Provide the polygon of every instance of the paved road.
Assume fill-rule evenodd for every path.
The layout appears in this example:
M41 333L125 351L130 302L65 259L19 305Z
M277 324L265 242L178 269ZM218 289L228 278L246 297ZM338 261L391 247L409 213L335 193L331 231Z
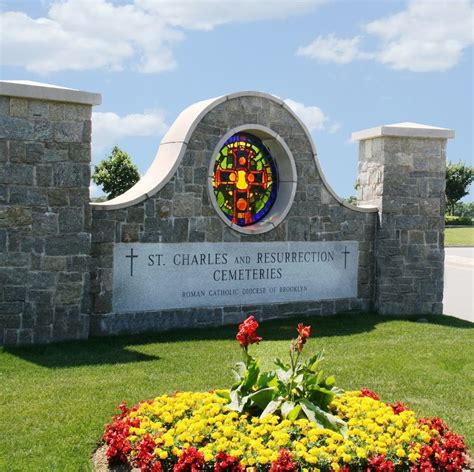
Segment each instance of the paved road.
M444 291L444 313L462 319L469 321L474 323L474 247L464 248L454 248L445 248L445 268Z

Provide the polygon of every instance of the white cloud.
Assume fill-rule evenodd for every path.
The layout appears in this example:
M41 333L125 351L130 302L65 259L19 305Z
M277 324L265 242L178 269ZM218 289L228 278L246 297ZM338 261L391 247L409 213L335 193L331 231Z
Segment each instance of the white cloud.
M147 111L142 114L129 114L122 117L112 112L92 112L92 143L93 153L96 154L114 146L121 139L129 137L144 136L162 136L167 130L169 126L165 123L162 111Z
M151 14L162 17L170 25L187 29L209 31L216 27L227 23L255 21L281 18L304 13L310 11L328 0L257 0L192 0L184 1L162 0L135 0L136 5Z
M175 2L170 0L135 0L125 4L115 4L106 0L57 0L51 3L47 16L35 19L21 12L10 11L0 14L0 23L2 30L0 49L3 64L24 67L30 71L44 74L64 70L83 70L103 68L118 70L130 67L144 73L157 73L175 68L176 61L173 55L173 45L185 38L183 30L210 30L219 25L231 22L263 20L304 13L314 8L325 0L304 0L297 2L283 0L276 2L269 0L251 0L223 1L200 0Z
M295 112L308 128L310 132L317 131L326 131L330 133L335 133L340 127L340 123L332 122L328 116L326 116L320 108L316 106L307 106L291 99L287 99L283 101Z
M321 62L332 62L342 64L346 64L355 60L356 59L367 59L371 57L371 55L363 52L359 49L360 37L348 38L350 39L339 38L332 34L327 36L319 36L307 46L298 48L297 54L303 56L307 56L311 58L319 60Z
M410 0L406 9L396 14L370 22L363 28L367 33L376 37L379 41L378 49L371 51L362 51L360 45L363 37L339 38L333 35L319 36L311 43L297 50L297 55L304 55L325 62L344 64L363 59L373 59L395 69L418 72L441 71L454 67L461 59L463 50L473 44L474 38L472 27L474 20L474 8L469 0Z
M469 0L412 0L409 4L407 9L394 15L371 22L365 27L368 33L378 36L384 42L377 56L377 60L396 69L404 69L419 72L450 69L460 61L463 49L471 45L474 41L473 29L474 15L474 8Z

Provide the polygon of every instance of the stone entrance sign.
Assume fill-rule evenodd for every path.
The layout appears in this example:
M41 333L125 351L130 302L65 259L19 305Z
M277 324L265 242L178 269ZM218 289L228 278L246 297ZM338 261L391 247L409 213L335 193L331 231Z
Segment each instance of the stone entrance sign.
M358 199L356 207L339 198L324 179L312 135L292 109L276 96L254 91L238 92L194 103L179 115L159 144L155 159L139 182L125 193L107 202L90 203L91 109L102 100L98 94L24 81L0 81L0 345L34 344L115 334L238 324L251 312L260 321L285 317L306 317L367 310L385 315L442 314L446 151L447 140L454 137L454 131L409 122L383 126L355 133L352 138L359 141Z
M114 284L113 310L118 313L140 310L157 310L181 308L230 306L238 304L248 304L310 301L314 300L351 298L357 296L358 242L354 241L338 242L206 243L163 244L143 243L114 245Z

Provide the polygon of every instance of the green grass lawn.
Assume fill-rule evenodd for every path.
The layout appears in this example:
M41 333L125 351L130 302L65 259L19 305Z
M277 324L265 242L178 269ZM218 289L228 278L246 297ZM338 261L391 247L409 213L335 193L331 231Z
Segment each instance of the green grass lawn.
M445 246L474 246L474 226L472 227L450 227L445 229Z
M115 406L124 400L133 403L176 390L203 390L229 386L232 380L230 369L240 358L238 343L234 340L235 326L216 329L98 339L30 348L4 349L0 354L0 471L75 471L91 469L90 457L101 436L104 424L109 421ZM448 317L429 317L429 324L369 315L339 315L332 317L311 319L312 337L305 348L307 354L326 348L325 371L336 375L338 385L347 389L357 389L365 386L374 390L386 401L403 401L421 415L439 416L465 437L472 448L474 444L473 394L474 390L474 324ZM270 360L277 356L286 357L290 338L295 336L297 319L264 323L259 330L265 341L251 350L264 360L264 368L270 367Z

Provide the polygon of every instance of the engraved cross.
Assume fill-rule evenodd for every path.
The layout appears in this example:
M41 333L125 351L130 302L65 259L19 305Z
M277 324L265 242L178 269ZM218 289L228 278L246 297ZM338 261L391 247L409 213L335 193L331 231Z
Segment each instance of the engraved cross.
M138 258L138 255L134 255L133 250L133 248L131 248L130 251L130 255L126 255L125 257L130 259L130 276L133 276L133 260L134 258Z
M346 270L347 266L347 255L351 253L348 250L347 252L347 247L346 245L344 251L342 251L342 254L344 254L344 267Z

